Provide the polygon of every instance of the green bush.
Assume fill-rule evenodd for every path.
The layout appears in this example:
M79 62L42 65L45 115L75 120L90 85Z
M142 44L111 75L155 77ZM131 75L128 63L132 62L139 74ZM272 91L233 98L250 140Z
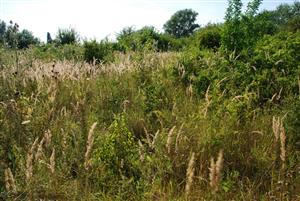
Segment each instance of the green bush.
M60 45L71 44L75 44L79 42L79 34L74 30L76 29L70 28L68 29L59 29L57 35L55 39L55 42L59 44Z
M95 61L97 63L102 62L106 62L113 61L113 44L107 41L102 41L99 43L95 40L91 40L93 41L85 41L84 44L84 60L90 63L94 62Z
M209 25L199 30L196 34L196 40L200 42L196 42L198 45L199 43L199 48L206 48L216 50L221 46L221 29L220 25Z
M297 70L299 66L300 62L300 51L299 53L300 45L300 32L293 33L287 32L281 32L273 36L268 35L261 39L256 46L254 52L255 56L254 58L256 67L261 68L274 68L280 71L284 71L285 74L289 74Z
M31 52L32 56L37 59L40 59L45 61L58 60L65 60L63 59L69 60L82 61L83 59L83 49L81 46L74 44L67 44L63 46L55 46L55 44L44 44L46 45L37 46L33 46L33 47L28 49L28 52Z
M34 37L32 33L30 31L26 30L22 30L21 32L17 34L18 40L18 48L21 49L27 48L31 45L38 45L40 43L38 39Z
M179 50L183 47L185 42L184 39L177 39L167 34L162 34L157 31L154 27L147 27L147 26L135 31L134 28L130 27L125 28L118 34L117 38L119 50L123 52L134 51L156 51L163 52L171 50Z

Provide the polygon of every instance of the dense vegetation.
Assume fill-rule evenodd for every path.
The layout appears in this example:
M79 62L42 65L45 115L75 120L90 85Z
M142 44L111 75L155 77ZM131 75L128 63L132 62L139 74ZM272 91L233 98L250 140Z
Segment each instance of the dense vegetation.
M221 200L300 200L300 194L300 56L300 3L283 4L275 10L258 12L260 0L251 0L244 13L240 0L230 0L223 24L209 24L186 35L171 35L159 32L153 27L147 27L137 30L131 27L124 28L118 35L116 41L82 41L74 29L60 29L54 40L48 33L47 44L40 42L27 30L20 31L18 24L0 22L0 153L0 199L7 200ZM191 12L196 15L194 11L187 9L178 13Z

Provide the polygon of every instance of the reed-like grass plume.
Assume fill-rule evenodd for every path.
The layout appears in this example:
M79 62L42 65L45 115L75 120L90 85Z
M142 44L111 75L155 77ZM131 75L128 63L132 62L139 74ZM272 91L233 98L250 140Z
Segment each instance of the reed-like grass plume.
M286 136L285 129L283 125L283 118L275 117L273 117L272 123L272 127L275 139L276 147L280 146L280 158L283 164L283 167L286 160ZM278 144L278 140L280 144L279 146Z
M29 183L32 177L33 173L33 157L34 157L32 153L28 153L27 155L26 164L26 179L27 183Z
M147 142L149 146L150 148L152 144L150 137L150 136L147 129L145 128L147 127L144 127L144 131L146 136Z
M10 168L6 168L4 173L5 175L5 186L7 191L16 192L17 190L15 183L15 180Z
M93 123L89 131L87 140L86 147L85 159L84 166L86 170L88 170L90 166L90 157L91 153L94 140L94 130L97 124L97 122Z
M50 157L50 170L52 174L55 172L55 148L53 148L52 153Z
M285 130L282 124L282 123L281 121L280 134L280 157L283 163L284 164L286 160L286 135Z
M139 147L139 151L140 161L143 162L145 158L144 147L141 141L140 140L138 141Z
M64 160L66 159L66 155L67 141L67 137L65 131L64 133L64 129L61 129L62 141L62 156Z
M38 138L36 138L31 147L27 155L26 162L26 169L25 174L27 183L28 181L29 183L32 177L33 171L33 160L35 155L37 156L42 150L43 138L40 143L39 145L38 142Z
M36 148L37 150L38 142L39 138L37 137L32 145L30 150L29 153L35 154Z
M224 160L223 157L223 150L220 150L216 163L214 159L212 156L209 171L210 171L209 176L210 181L210 185L212 189L212 192L215 193L218 191L218 188L221 181L223 165Z
M209 179L210 183L209 183L212 189L213 188L214 188L215 185L216 171L214 158L212 157L210 161L209 174Z
M171 153L171 146L173 137L173 133L176 127L177 126L173 126L170 130L168 134L167 139L166 146L168 154L169 153Z
M180 128L176 136L175 145L175 153L178 153L179 149L179 144L181 135L182 129L184 125L184 122L180 127Z
M279 138L280 129L281 125L281 122L279 116L278 118L274 116L273 115L272 123L273 135L274 133L275 141L277 142Z
M43 146L45 141L45 137L43 137L39 144L37 148L37 151L35 155L35 161L39 162L41 159L43 155Z
M44 136L44 140L45 138L44 142L46 147L49 147L51 143L52 138L52 134L50 130L46 130Z
M204 117L208 116L207 115L208 109L211 103L211 101L209 97L209 95L210 85L209 85L206 91L205 96L205 100L206 104L204 110Z
M156 142L158 138L159 134L160 131L158 129L157 132L155 134L151 143L151 148L153 148L154 150Z
M195 169L194 165L195 163L195 154L194 151L191 155L189 162L188 167L186 171L186 176L187 180L185 188L185 192L187 196L188 195L190 194L193 182Z

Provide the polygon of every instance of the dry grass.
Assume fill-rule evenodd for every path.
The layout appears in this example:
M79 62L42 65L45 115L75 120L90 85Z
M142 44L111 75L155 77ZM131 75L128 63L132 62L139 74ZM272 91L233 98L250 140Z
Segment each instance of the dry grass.
M94 122L91 127L89 131L86 145L86 150L84 160L84 166L86 170L89 170L91 164L90 163L90 156L91 154L94 141L94 131L96 127L97 123L98 122Z
M211 187L213 192L216 193L218 190L220 183L222 175L223 163L223 150L220 150L219 154L218 155L217 161L215 162L214 158L211 158L210 169L209 167L210 175L209 173L210 185Z
M4 173L5 173L5 184L6 190L9 192L13 192L14 194L17 190L14 177L12 173L10 168L7 168Z
M194 151L191 155L189 162L188 167L186 171L186 176L187 180L185 188L185 192L187 196L188 195L191 193L191 190L193 182L195 170L195 155Z
M274 117L270 128L271 117L275 112L267 115L256 108L249 108L257 95L248 93L232 97L224 90L218 91L220 83L230 82L230 78L226 77L204 89L201 99L196 95L196 84L179 85L171 69L179 63L169 54L142 55L145 59L133 59L136 55L121 55L118 61L112 64L103 64L95 65L82 62L65 61L45 62L34 60L31 67L20 68L17 75L11 76L17 70L14 66L1 70L0 78L5 93L0 103L0 125L6 135L3 141L10 143L10 147L3 146L6 152L15 156L4 161L3 170L8 167L3 176L7 192L19 191L36 199L46 199L47 195L64 200L196 200L258 200L274 189L270 185L280 177L274 161L274 149L272 145L276 143L276 158L288 171L291 158L289 139L281 118ZM133 138L125 145L110 138L111 132L118 132L122 138L128 131ZM114 118L121 116L125 118L125 125L113 126ZM224 151L220 150L216 159L210 155L221 148L226 149L226 161L224 165ZM105 135L95 135L95 128L99 124ZM295 181L291 181L292 185L299 186ZM105 158L111 158L104 163ZM201 167L196 165L200 161Z

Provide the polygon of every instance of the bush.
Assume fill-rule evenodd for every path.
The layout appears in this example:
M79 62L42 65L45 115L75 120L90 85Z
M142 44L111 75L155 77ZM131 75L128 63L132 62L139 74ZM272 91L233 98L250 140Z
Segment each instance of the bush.
M32 56L37 59L40 59L45 61L58 60L65 60L63 59L80 61L83 59L83 49L81 46L74 44L67 44L63 46L59 46L57 47L53 44L44 44L46 45L37 46L30 48L28 51L32 52Z
M206 48L215 50L219 48L221 44L221 27L218 25L209 25L204 28L199 30L196 34L196 40L197 40L200 48Z
M144 27L141 29L136 31L131 27L127 28L125 28L118 34L117 39L119 44L120 50L124 52L133 51L154 50L156 50L159 38L159 34L156 31L154 27Z
M79 34L74 30L76 29L70 28L68 29L59 29L55 40L56 40L56 42L60 45L71 44L75 44L79 42Z
M279 71L283 71L287 74L296 70L300 63L300 55L299 51L300 47L300 32L293 33L285 32L281 32L273 36L268 35L261 39L256 46L254 51L255 55L254 59L255 61L255 65L260 68L275 68Z
M173 50L180 50L184 46L185 40L183 39L177 39L167 34L162 34L158 32L157 31L154 27L148 27L146 26L139 30L135 30L131 27L125 28L119 33L117 37L119 50L123 52L134 51L159 51L161 52Z
M31 45L35 45L39 44L39 40L33 36L33 35L30 31L26 30L21 30L23 31L17 34L18 42L18 48L21 49L27 48Z
M91 40L93 41L88 41L84 42L84 60L90 63L95 61L96 63L103 62L108 62L113 60L113 44L107 41L102 41L99 43L95 40Z

